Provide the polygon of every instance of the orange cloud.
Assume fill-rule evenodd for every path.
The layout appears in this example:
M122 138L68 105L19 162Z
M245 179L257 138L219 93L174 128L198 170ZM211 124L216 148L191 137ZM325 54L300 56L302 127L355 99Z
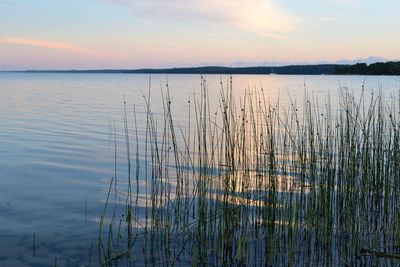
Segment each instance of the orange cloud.
M106 52L85 48L80 47L73 45L64 43L48 41L23 38L8 37L4 39L0 40L0 42L5 43L15 44L28 45L49 48L54 49L74 52L84 54L100 56L116 56L115 54L111 54Z

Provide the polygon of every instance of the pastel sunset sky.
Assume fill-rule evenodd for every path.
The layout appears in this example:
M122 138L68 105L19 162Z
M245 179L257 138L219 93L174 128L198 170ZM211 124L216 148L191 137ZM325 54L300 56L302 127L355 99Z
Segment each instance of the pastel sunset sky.
M399 59L400 35L399 0L250 0L244 1L226 0L50 0L0 0L0 70L51 69L78 69L163 67L203 65L228 65L234 62L263 62L267 61L300 62L336 61L342 59L353 59L377 56L389 59Z

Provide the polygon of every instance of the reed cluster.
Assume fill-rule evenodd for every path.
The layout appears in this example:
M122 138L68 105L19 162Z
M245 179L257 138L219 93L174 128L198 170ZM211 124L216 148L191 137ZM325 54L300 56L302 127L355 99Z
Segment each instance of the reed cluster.
M136 117L139 113L133 111L134 125L128 125L128 111L124 115L128 171L125 191L117 190L117 176L111 180L104 212L100 220L99 236L93 250L98 256L98 263L102 265L117 265L122 263L160 265L265 265L269 266L328 265L359 265L400 264L400 122L399 103L385 100L382 92L367 97L364 92L357 96L345 88L340 88L340 106L332 108L328 96L322 105L305 91L302 104L291 100L288 104L270 103L262 90L248 90L239 101L232 93L232 78L225 84L221 82L219 110L210 110L207 80L201 77L201 96L188 101L188 125L179 126L173 115L172 102L167 84L165 89L163 113L157 115L151 111L150 91L145 98L146 110L144 114L146 123L143 132L144 140L139 141ZM113 192L123 198L123 209L118 205L110 206Z

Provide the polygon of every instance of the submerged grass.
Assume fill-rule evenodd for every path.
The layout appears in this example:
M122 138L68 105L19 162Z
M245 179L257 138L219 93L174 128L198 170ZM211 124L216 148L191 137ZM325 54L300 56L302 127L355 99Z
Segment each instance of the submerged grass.
M386 103L382 93L366 97L364 91L357 97L345 88L341 88L340 106L332 109L329 98L322 105L305 91L303 104L292 101L286 106L266 100L263 90L248 90L240 100L236 101L232 92L232 76L225 86L221 80L219 110L211 110L206 79L201 77L201 96L188 101L188 126L178 127L173 115L172 103L167 82L163 101L164 109L159 122L150 107L150 93L145 97L146 109L144 144L139 144L136 108L133 113L135 146L131 147L132 139L129 132L128 117L125 107L124 122L128 169L128 178L124 209L117 211L117 206L108 213L110 206L106 204L100 220L98 243L99 264L112 266L120 264L137 265L153 264L162 265L266 265L270 266L325 265L400 265L400 137L399 102ZM113 189L117 197L116 170L107 194L107 204ZM131 165L131 153L135 155L135 164ZM136 174L131 180L131 172ZM107 214L111 217L106 223Z

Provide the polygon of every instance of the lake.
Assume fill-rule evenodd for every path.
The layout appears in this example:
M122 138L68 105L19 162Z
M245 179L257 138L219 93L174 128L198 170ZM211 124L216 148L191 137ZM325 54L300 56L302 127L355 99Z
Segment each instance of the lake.
M128 170L124 120L125 106L132 152L137 138L140 151L144 151L144 142L146 138L146 103L149 99L150 86L150 106L156 120L162 125L166 101L163 97L168 87L171 104L171 110L176 126L186 131L189 120L195 118L194 112L188 112L196 97L201 98L201 75L167 75L121 74L0 73L0 248L0 266L55 266L74 266L78 260L80 265L87 265L91 248L97 250L99 227L112 177L117 177L121 181L119 192L125 190ZM288 106L293 102L302 103L305 90L322 106L329 97L333 109L339 108L340 88L347 88L359 96L363 91L366 96L382 91L388 100L400 91L400 81L399 77L383 76L340 76L232 75L232 92L238 105L244 97L244 92L262 88L267 99L272 103L278 100L281 105ZM220 104L220 87L226 88L230 86L229 76L205 75L211 111L217 110ZM132 169L139 161L144 167L143 155L138 155L138 162L132 155ZM109 202L116 206L124 202L122 192L118 201Z

